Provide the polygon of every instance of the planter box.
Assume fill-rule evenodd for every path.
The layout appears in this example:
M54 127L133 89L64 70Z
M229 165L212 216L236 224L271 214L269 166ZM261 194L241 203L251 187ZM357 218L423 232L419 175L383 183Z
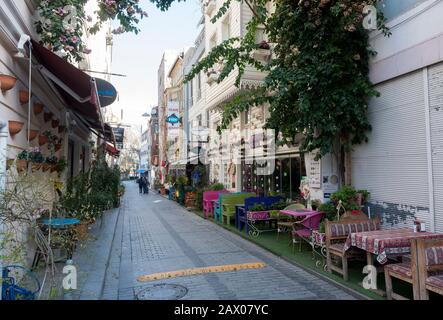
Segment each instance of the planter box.
M271 55L271 51L268 49L258 49L254 51L253 55L256 60L263 61L267 61L270 59Z
M268 220L270 217L269 211L257 211L253 212L248 212L247 216L248 218L248 220Z
M196 196L197 196L195 192L188 192L190 193L186 193L185 198L185 207L190 208L195 208L195 206Z

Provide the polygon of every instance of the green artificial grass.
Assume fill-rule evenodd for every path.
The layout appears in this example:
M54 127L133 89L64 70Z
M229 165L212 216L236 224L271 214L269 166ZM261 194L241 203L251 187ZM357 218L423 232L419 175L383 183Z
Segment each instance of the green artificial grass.
M320 255L316 255L314 260L311 246L303 242L301 253L299 250L299 244L295 244L295 247L293 251L290 234L281 234L277 241L277 232L262 232L258 238L254 238L247 235L244 230L240 232L232 225L225 225L215 222L213 218L209 218L208 220L268 250L276 255L307 269L319 274L355 291L373 300L386 300L386 298L379 295L362 287L361 283L366 275L362 273L365 263L357 261L351 261L349 264L349 281L344 281L340 274L324 271L323 266L317 267L316 264L317 260L322 260L322 265L327 262ZM395 292L404 296L412 299L412 286L405 282L393 278L393 285ZM383 290L385 289L384 274L378 274L377 281L378 288ZM202 218L204 218L203 212L199 210L189 210Z

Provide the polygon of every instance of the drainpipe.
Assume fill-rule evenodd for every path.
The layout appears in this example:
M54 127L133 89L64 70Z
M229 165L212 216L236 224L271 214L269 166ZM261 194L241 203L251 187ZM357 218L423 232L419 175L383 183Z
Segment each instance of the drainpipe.
M9 135L8 134L8 126L6 121L0 120L0 190L4 189L6 185L6 172L7 152L7 140ZM0 258L0 276L3 268L3 262ZM0 232L3 231L3 226L0 220ZM0 300L2 299L2 295L0 293ZM0 235L1 237L1 232ZM1 238L0 241L2 240ZM1 256L1 251L0 254Z

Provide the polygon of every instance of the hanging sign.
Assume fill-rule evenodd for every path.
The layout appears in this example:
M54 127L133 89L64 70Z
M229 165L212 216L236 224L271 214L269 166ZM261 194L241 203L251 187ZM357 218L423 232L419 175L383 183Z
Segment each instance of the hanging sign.
M181 122L180 118L177 115L173 114L168 117L167 116L166 122L170 124L177 124Z
M106 107L114 103L117 98L117 92L114 86L110 83L109 82L99 78L95 78L96 85L97 87L97 91L100 102L101 107Z

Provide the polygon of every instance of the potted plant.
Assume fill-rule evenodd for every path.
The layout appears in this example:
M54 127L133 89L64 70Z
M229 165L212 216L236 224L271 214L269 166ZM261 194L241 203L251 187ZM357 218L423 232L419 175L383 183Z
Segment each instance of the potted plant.
M22 152L18 154L16 163L17 169L17 171L21 172L27 169L28 159L29 159L29 155L28 151L24 150Z
M68 165L67 161L63 158L60 158L55 165L55 171L60 174L63 173L66 169Z
M331 195L331 200L333 204L337 207L341 201L342 206L345 208L346 212L343 217L353 219L364 219L368 217L361 211L361 207L363 203L369 199L370 193L365 190L357 190L351 186L344 186L337 192Z
M269 213L266 209L265 205L261 203L256 203L251 207L249 208L248 215L248 219L253 220L261 220L269 218Z
M15 86L17 79L14 77L9 75L1 74L0 77L0 87L1 91L6 91L10 90Z
M259 46L259 49L268 50L270 50L270 46L267 41L264 40L260 42L258 46Z
M210 69L209 71L208 69L207 76L207 82L208 84L212 84L212 83L217 81L218 80L218 76L216 71L214 69Z
M39 148L32 148L30 152L28 154L28 162L29 160L32 164L32 169L33 171L37 171L41 169L42 167L42 165L45 161L45 159Z
M58 161L57 157L53 156L49 156L51 157L47 157L44 164L43 165L43 171L45 172L49 170L51 170L52 173L55 167L58 163Z

